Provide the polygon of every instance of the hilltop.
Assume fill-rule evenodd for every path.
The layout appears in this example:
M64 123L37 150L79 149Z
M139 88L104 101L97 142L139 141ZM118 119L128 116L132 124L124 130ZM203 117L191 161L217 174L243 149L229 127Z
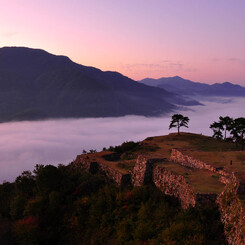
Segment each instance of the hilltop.
M96 68L76 64L67 57L54 55L43 50L20 47L5 47L0 49L0 121L23 120L32 120L50 118L106 117L114 117L128 115L134 115L155 116L164 114L177 108L177 105L188 105L199 104L193 100L188 100L160 88L151 87L137 82L119 73L108 71L104 72Z
M102 152L79 155L74 163L76 167L81 167L91 172L102 171L111 179L121 187L129 185L136 186L142 186L148 184L152 184L161 190L165 194L178 198L183 208L203 206L218 206L219 208L221 219L224 225L226 238L229 244L245 244L245 151L239 151L235 143L216 139L202 135L187 133L182 133L181 135L171 134L164 136L150 137L138 143L128 142L117 147L106 149Z
M235 143L219 140L206 136L197 134L183 133L180 136L174 133L164 136L150 137L138 143L129 142L117 147L113 147L101 152L84 154L80 156L82 159L86 159L106 165L124 174L129 173L133 170L138 157L142 155L147 159L160 159L155 165L161 166L185 177L198 192L207 193L220 193L223 189L224 185L218 181L219 177L219 174L206 169L190 168L176 162L172 158L173 150L178 150L187 155L204 162L215 168L224 169L229 173L236 172L237 175L242 176L245 174L245 151L242 152L237 149ZM229 164L232 159L232 165ZM198 177L202 174L202 178ZM241 180L245 182L245 178ZM77 160L79 163L79 158Z

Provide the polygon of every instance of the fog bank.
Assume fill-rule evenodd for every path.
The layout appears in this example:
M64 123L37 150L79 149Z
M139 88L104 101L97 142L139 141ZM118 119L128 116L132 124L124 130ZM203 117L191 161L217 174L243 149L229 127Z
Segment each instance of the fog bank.
M4 123L0 124L0 183L5 180L10 181L14 180L24 170L33 170L35 164L55 164L62 163L66 164L75 159L76 155L81 153L83 149L87 150L92 149L100 150L104 147L120 144L125 141L138 141L150 136L161 135L167 134L176 130L168 130L171 114L164 117L152 118L148 118L140 116L128 116L116 118L100 118L49 120L45 121ZM212 135L212 131L208 127L213 121L218 120L218 116L245 117L244 108L245 98L230 98L228 99L220 99L219 102L210 100L201 102L206 106L195 106L188 108L191 110L179 112L190 117L189 128L183 130L187 132L201 133L207 135Z

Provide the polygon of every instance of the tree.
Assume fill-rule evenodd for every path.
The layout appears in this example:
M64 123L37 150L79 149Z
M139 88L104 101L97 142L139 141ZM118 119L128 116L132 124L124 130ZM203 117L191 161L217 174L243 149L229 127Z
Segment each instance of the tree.
M223 137L223 136L221 131L225 129L224 128L222 124L223 123L217 122L213 122L210 126L210 127L213 131L213 137L218 139L222 139Z
M210 127L213 131L213 137L220 139L222 139L226 140L227 132L231 130L231 126L234 120L228 116L222 117L221 115L218 122L213 122L210 126ZM224 137L222 132L222 131L224 131Z
M231 134L233 135L233 139L235 139L236 143L240 143L242 147L242 150L244 150L245 133L245 118L241 117L240 118L236 118L231 125Z
M23 196L31 196L33 194L33 190L35 185L35 182L34 177L30 171L23 171L21 175L16 178L15 182L15 186L18 193Z
M180 135L180 127L184 127L188 128L188 124L190 119L189 118L184 116L180 114L174 114L172 117L172 119L170 123L169 128L170 129L174 127L177 127L178 131L178 135Z
M37 171L36 180L37 189L43 194L47 194L51 192L51 191L55 191L59 189L61 180L61 174L58 168L54 166L50 165L46 165L45 167L42 167Z
M226 141L226 135L227 131L230 131L232 123L233 123L233 118L228 117L230 116L226 116L224 117L220 116L219 119L221 121L218 121L222 124L224 132L224 138Z

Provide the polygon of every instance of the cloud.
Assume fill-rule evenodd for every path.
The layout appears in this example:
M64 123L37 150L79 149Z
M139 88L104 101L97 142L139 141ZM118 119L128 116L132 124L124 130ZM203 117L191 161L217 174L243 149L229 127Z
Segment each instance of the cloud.
M182 63L178 62L173 62L168 60L164 60L157 63L143 63L127 64L123 65L124 69L131 71L136 69L138 70L142 70L159 71L163 71L171 69L176 70L182 70L184 66Z
M0 170L0 183L5 180L13 180L25 170L33 170L35 164L55 164L62 163L67 164L77 157L75 156L81 153L83 149L87 150L92 149L100 150L104 147L121 144L122 142L131 140L136 141L142 140L149 136L169 134L168 128L171 114L164 117L152 118L148 118L140 116L130 116L115 118L101 118L73 119L53 120L30 122L22 122L4 123L0 124ZM244 116L244 98L236 99L223 99L219 101L209 98L208 101L201 102L207 106L194 106L180 113L190 117L189 129L184 129L186 131L211 135L212 132L208 126L220 116L229 115L233 117Z
M242 65L245 65L245 60L234 57L232 57L227 59L229 60L227 61L231 62L238 63Z

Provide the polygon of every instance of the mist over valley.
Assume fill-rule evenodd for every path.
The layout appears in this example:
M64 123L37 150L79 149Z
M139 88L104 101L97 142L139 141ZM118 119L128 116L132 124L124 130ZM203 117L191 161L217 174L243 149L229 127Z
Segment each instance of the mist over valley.
M75 159L76 155L81 154L83 149L86 150L94 149L100 151L103 147L107 147L111 145L118 145L125 141L138 141L150 136L165 135L175 131L174 129L168 130L171 114L170 112L167 116L161 117L128 116L113 118L111 117L105 118L66 119L39 121L30 121L3 123L0 124L0 153L1 157L0 162L0 182L14 180L23 170L33 170L36 164L67 164ZM213 131L208 127L213 121L217 120L219 116L224 116L239 117L244 116L244 110L245 98L236 98L232 97L230 98L208 99L201 101L203 105L188 107L188 110L178 111L190 118L189 128L183 128L187 132L200 133L211 136Z

